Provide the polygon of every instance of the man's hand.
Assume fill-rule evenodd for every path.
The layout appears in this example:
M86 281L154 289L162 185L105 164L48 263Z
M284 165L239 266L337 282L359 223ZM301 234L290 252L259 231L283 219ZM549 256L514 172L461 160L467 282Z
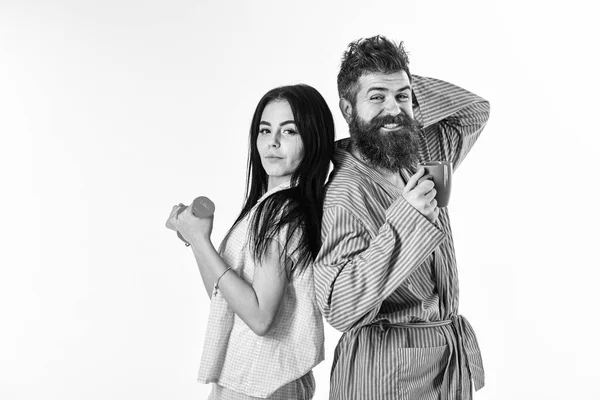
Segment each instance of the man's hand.
M436 192L433 181L431 179L431 175L425 175L425 170L423 167L419 167L418 171L409 179L405 187L402 195L407 202L431 222L434 224L438 217L439 211L435 198Z

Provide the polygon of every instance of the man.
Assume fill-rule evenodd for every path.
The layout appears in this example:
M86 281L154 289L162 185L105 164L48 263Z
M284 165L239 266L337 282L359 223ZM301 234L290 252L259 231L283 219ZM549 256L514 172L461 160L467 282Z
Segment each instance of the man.
M489 116L489 103L476 95L442 81L410 74L407 56L401 43L396 45L382 36L352 42L344 55L338 78L339 104L350 131L350 138L336 142L333 171L328 185L324 208L322 235L323 244L314 266L317 301L324 316L333 327L344 332L336 349L332 366L330 392L330 399L472 399L471 379L477 391L484 385L484 377L481 356L474 332L467 320L458 314L458 289L457 270L447 208L437 208L434 185L415 163L432 160L451 160L455 171L480 134Z

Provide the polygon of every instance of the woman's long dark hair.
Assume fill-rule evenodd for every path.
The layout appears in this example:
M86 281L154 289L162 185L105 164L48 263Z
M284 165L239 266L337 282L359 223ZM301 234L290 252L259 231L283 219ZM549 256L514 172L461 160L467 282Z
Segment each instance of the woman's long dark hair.
M315 259L321 245L321 229L324 188L334 147L334 124L332 115L326 102L319 92L313 87L303 84L275 88L266 93L259 102L254 113L250 129L249 142L249 151L245 203L234 224L221 244L223 250L231 231L251 210L268 190L268 176L263 168L257 146L259 126L265 106L274 101L286 101L291 107L296 125L304 146L304 156L291 177L290 188L275 192L260 203L249 225L249 244L254 260L261 263L267 249L269 239L278 235L282 229L287 228L285 248L289 254L297 253L298 263L294 267L306 265L306 261ZM289 248L290 240L297 230L300 235L299 245Z

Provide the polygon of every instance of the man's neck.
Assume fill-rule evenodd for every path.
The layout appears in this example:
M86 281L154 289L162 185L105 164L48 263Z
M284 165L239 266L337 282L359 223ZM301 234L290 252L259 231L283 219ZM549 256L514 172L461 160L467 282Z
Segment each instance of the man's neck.
M393 185L403 191L405 185L404 181L399 173L400 172L392 172L386 169L377 167L371 164L355 147L351 140L347 149L356 159L365 164L371 168L377 171L388 181Z

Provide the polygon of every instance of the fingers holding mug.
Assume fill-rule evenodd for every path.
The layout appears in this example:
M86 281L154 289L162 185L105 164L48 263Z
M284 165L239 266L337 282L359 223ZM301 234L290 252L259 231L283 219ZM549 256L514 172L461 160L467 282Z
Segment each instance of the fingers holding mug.
M419 163L419 167L423 167L425 170L425 176L429 175L434 183L435 199L437 202L437 207L443 208L448 205L450 196L452 181L452 163L449 161L429 161L427 162Z

